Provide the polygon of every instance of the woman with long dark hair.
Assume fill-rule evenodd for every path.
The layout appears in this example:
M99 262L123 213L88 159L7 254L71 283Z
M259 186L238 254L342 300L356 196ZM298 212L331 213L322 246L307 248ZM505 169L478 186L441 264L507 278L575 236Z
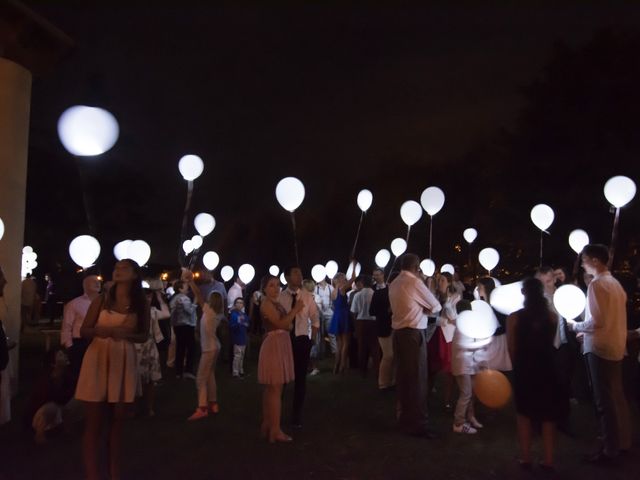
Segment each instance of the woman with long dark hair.
M126 259L116 262L113 273L113 284L111 288L92 302L81 328L81 337L91 340L83 360L76 390L76 398L85 403L85 430L83 442L84 461L88 480L102 479L98 466L98 444L103 420L107 421L109 429L108 438L109 468L110 478L120 478L120 449L123 421L128 416L135 398L137 383L137 364L134 343L143 343L148 339L150 318L149 305L142 288L140 269L136 261Z
M557 376L554 359L556 352L553 343L557 326L557 316L550 311L542 283L534 278L528 278L523 282L524 308L510 315L507 319L507 334L509 350L513 365L514 396L517 414L517 430L521 453L520 462L523 467L529 468L531 464L531 449L532 423L542 423L543 454L544 460L540 465L543 469L553 469L553 454L557 421L562 411L561 404L562 400L561 391Z

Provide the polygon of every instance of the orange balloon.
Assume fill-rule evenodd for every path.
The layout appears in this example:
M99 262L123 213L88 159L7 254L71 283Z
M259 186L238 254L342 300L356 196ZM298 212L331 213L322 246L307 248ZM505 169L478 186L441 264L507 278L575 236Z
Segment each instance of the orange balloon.
M475 375L473 390L479 401L489 408L502 408L508 403L511 397L511 386L507 378L501 371L487 369L481 371Z

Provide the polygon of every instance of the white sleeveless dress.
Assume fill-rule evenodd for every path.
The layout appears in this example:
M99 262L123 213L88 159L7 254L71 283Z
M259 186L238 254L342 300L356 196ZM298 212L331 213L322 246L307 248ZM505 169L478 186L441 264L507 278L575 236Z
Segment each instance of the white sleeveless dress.
M76 399L84 401L118 403L119 402L130 403L134 401L138 383L136 350L134 344L128 340L94 337L84 356L75 394ZM110 327L118 327L131 326L136 320L135 315L125 314L107 310L101 310L96 325Z

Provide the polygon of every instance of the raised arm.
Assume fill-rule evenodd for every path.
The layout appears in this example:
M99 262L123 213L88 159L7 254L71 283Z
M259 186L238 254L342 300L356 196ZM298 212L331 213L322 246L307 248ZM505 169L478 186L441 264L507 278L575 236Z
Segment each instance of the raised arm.
M260 308L261 316L277 329L288 329L298 313L304 308L304 302L300 299L296 304L291 311L283 315L282 315L270 301L263 301Z

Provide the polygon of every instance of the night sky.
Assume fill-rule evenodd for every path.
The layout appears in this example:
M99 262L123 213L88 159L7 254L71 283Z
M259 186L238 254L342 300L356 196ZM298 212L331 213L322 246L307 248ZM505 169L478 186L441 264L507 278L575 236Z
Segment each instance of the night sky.
M407 231L399 216L400 205L433 184L441 187L448 198L442 211L434 217L434 258L437 263L464 263L468 255L461 231L472 225L480 230L473 252L490 245L501 251L505 267L536 264L539 234L528 217L532 206L543 201L556 209L556 220L546 241L546 261L568 265L574 260L566 240L572 228L585 228L595 241L608 243L613 219L601 189L610 176L624 174L640 181L638 111L640 6L617 2L577 2L575 6L492 6L482 5L403 8L329 5L298 7L211 7L189 2L164 3L159 7L88 5L76 2L24 2L72 37L76 47L52 74L34 79L30 139L26 242L40 254L40 276L59 262L64 270L72 267L66 246L75 235L87 233L78 168L56 137L57 118L69 105L86 104L108 108L120 122L121 136L115 147L103 156L80 160L102 250L101 265L109 271L114 243L126 238L147 240L152 248L151 265L175 267L186 188L176 166L180 156L190 153L203 157L205 173L196 181L190 220L199 212L213 213L218 225L202 249L218 251L223 264L254 263L260 276L271 262L282 265L293 261L290 218L276 202L274 191L279 178L296 175L307 187L306 199L296 214L301 262L305 269L333 258L345 269L360 214L355 202L359 189L370 188L375 198L365 220L357 256L369 271L376 251ZM639 199L623 210L621 229L623 249L640 239ZM427 254L427 215L412 229L410 249L423 257Z

